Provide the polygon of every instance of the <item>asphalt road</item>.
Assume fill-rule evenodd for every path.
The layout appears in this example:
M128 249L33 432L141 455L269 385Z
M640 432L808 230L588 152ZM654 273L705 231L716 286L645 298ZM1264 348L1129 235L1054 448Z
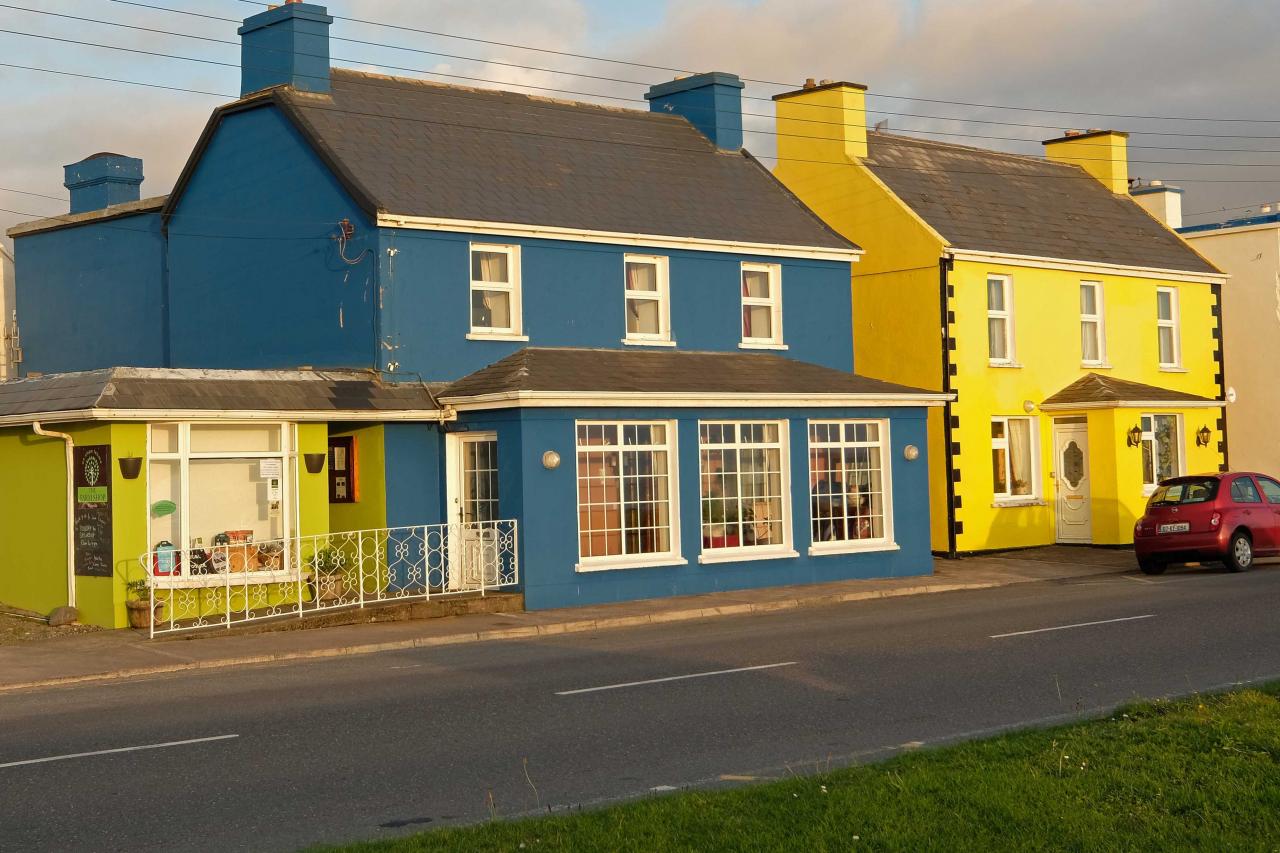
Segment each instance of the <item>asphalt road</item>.
M0 696L0 850L289 850L312 844L382 837L486 817L604 802L689 785L727 784L876 758L917 742L929 744L1092 713L1135 698L1177 694L1280 675L1280 567L1238 575L1195 569L1155 578L1121 575L896 599L528 641L505 641L71 687Z

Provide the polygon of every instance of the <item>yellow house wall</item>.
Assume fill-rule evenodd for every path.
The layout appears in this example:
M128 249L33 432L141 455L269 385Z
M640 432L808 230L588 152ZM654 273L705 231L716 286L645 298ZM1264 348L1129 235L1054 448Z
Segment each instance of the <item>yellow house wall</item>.
M1275 429L1280 420L1280 384L1276 377L1276 367L1280 362L1280 224L1239 230L1185 234L1193 246L1232 277L1223 286L1224 361L1226 385L1237 390L1238 400L1227 408L1230 465L1235 469L1280 473L1280 442Z
M956 514L964 529L957 539L957 550L972 551L1050 544L1056 540L1056 529L1052 418L1056 416L1088 415L1094 541L1102 545L1131 543L1132 525L1145 502L1141 472L1141 450L1125 446L1124 434L1143 414L1137 409L1038 412L1039 403L1090 371L1212 398L1217 396L1213 306L1215 298L1208 284L1167 282L1121 275L1084 275L1076 272L958 261L953 272L957 377L953 381L959 398L953 409L960 422L952 439L961 445L956 464L962 475L955 488L962 505ZM1038 431L1041 501L1036 506L994 507L990 427L991 416L1024 416L1027 400L1034 404ZM986 308L986 279L989 274L1009 275L1012 281L1015 367L993 367L989 362ZM1184 469L1189 472L1218 469L1222 457L1218 452L1220 409L1183 410ZM1102 282L1107 368L1081 365L1078 284L1086 280ZM1174 286L1179 294L1182 372L1162 371L1158 365L1155 287ZM1214 432L1208 448L1198 448L1192 435L1204 424Z
M330 517L333 531L352 531L377 529L386 527L385 462L384 426L378 424L364 427L332 430L332 435L350 435L354 437L356 448L356 501L351 503L335 503L330 505Z

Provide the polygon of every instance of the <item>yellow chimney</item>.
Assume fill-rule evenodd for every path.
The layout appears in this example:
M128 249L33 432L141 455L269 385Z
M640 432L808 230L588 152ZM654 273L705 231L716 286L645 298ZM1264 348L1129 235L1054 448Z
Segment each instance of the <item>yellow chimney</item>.
M1128 133L1111 130L1091 130L1087 132L1069 132L1064 136L1043 142L1046 157L1052 161L1078 165L1116 194L1128 194L1127 143Z
M777 116L777 143L780 166L787 161L837 163L868 156L865 100L866 86L854 83L826 81L816 84L810 78L802 89L774 96Z

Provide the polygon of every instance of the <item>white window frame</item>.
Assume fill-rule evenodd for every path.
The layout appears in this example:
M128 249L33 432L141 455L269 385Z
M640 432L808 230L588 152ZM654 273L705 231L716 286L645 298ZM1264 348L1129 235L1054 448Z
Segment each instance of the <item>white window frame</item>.
M1161 369L1179 370L1182 365L1180 339L1180 315L1179 292L1176 287L1157 287L1157 307L1156 322L1157 328L1157 360ZM1160 328L1169 328L1171 332L1173 361L1165 362L1160 351L1159 332ZM1162 292L1169 294L1171 319L1161 319L1159 313L1159 296Z
M997 492L993 481L994 506L1005 506L1036 505L1042 502L1040 462L1039 419L1033 416L1018 415L1020 416L992 416L991 424L1004 423L1004 438L991 437L991 451L1004 449L1006 492ZM1029 448L1031 475L1031 493L1027 495L1017 495L1012 492L1013 485L1012 460L1009 445L1009 421L1028 421Z
M1155 433L1155 417L1172 417L1175 421L1178 439L1176 448L1176 468L1173 477L1185 475L1186 438L1182 414L1175 413L1164 413L1146 412L1141 414L1139 424L1141 431L1139 449L1140 453L1146 443L1151 442L1151 456L1154 466L1149 472L1143 463L1142 475L1144 496L1149 496L1157 489L1159 482L1155 469L1159 449ZM1151 421L1151 429L1147 429L1145 422L1149 417ZM1151 482L1147 482L1149 474Z
M882 493L883 537L864 539L850 539L835 541L818 541L813 539L813 518L810 519L810 556L871 551L895 550L899 548L894 539L892 473L890 423L889 419L812 419L807 422L807 439L808 493L811 508L814 501L813 486L812 451L816 449L879 448L880 454ZM879 429L879 439L873 443L843 440L843 426L874 423ZM816 424L835 424L841 427L841 441L814 442L808 432Z
M791 491L789 421L772 419L754 420L731 420L714 419L698 422L699 471L698 476L698 538L700 553L698 560L700 564L798 557L793 545ZM742 546L708 549L702 546L702 506L706 496L702 494L703 482L701 466L701 455L703 450L739 451L739 449L777 448L779 452L782 514L781 522L782 542L759 546ZM740 442L738 427L751 424L770 424L778 426L778 439L776 443L744 444ZM735 440L731 443L702 444L702 426L713 425L735 426Z
M681 554L680 527L677 420L645 419L641 420L580 420L573 423L573 434L575 487L575 552L579 555L574 570L578 573L688 564ZM578 453L584 449L590 452L617 452L619 477L621 478L623 452L641 450L664 450L668 456L669 551L659 552L587 557L581 556L581 508L578 495ZM578 427L610 426L617 427L621 441L624 426L661 425L666 429L667 443L660 445L630 445L620 444L615 447L593 445L580 447L577 442ZM620 528L625 543L626 527Z
M988 335L988 350L989 364L996 366L1016 366L1014 308L1012 276L1005 274L987 273L987 288L984 292L984 299L987 303ZM989 328L991 319L1003 319L1005 326L1005 357L994 357L990 352ZM989 290L991 280L1000 280L1004 299L1004 309L994 309L990 308Z
M180 542L173 543L180 552L187 553L191 548L190 512L191 508L190 465L192 460L221 459L280 459L282 471L281 508L283 552L280 570L235 572L237 582L271 583L292 581L298 578L291 552L294 537L300 528L300 511L298 505L297 425L289 422L235 421L155 421L147 424L147 489L145 520L149 550L153 548L151 523L152 481L150 466L153 461L178 461L180 474ZM280 431L280 449L276 451L236 451L192 452L190 448L190 432L192 425L223 425L276 426ZM200 575L155 576L150 579L155 588L186 588L223 586L228 582L224 573ZM155 427L177 427L178 450L169 452L155 451Z
M625 254L623 266L624 316L624 344L660 346L674 346L672 339L670 314L669 257L659 255ZM632 300L658 303L659 332L655 334L632 332L628 329L627 320ZM627 288L627 267L631 264L648 264L654 266L657 290L652 292L644 291L634 291Z
M1094 294L1095 312L1091 314L1085 312L1081 306L1080 317L1082 333L1086 324L1093 324L1098 359L1085 359L1082 342L1081 361L1082 365L1096 367L1107 366L1107 350L1106 343L1104 289L1101 281L1080 281L1081 292L1086 288L1091 288Z
M787 349L783 334L782 289L781 265L775 263L741 262L737 286L740 297L740 304L738 320L739 328L742 337L739 347L746 349ZM750 306L765 306L771 308L771 327L772 335L768 337L753 336L749 337L745 334L743 319L744 309ZM769 274L770 294L768 298L750 297L743 293L743 275L747 272L763 272Z
M517 244L494 244L471 242L469 246L467 261L467 276L470 283L466 308L468 333L466 337L471 340L529 340L522 332L521 247ZM511 319L510 327L481 327L473 325L473 305L474 295L476 290L504 292L508 294ZM509 281L505 283L485 282L472 278L475 252L501 253L507 255Z

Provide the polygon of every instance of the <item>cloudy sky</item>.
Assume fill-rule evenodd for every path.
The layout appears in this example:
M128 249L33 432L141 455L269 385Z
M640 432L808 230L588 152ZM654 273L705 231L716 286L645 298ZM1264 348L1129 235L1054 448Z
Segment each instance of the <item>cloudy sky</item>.
M1280 101L1274 90L1274 58L1280 25L1273 0L1072 0L692 0L634 3L599 0L331 0L334 64L481 86L531 86L530 92L644 109L643 90L681 70L724 70L755 80L744 90L748 148L766 158L773 152L771 95L808 77L861 81L870 87L870 106L892 129L967 144L1031 153L1066 128L1112 127L1130 131L1130 175L1181 183L1189 222L1211 221L1280 198ZM96 151L111 150L145 159L144 196L168 192L211 108L239 93L236 23L264 6L240 0L5 0L0 7L0 85L6 107L0 125L0 209L0 226L67 211L61 167ZM195 90L202 94L53 74L51 70ZM587 56L626 60L640 65L595 61Z

